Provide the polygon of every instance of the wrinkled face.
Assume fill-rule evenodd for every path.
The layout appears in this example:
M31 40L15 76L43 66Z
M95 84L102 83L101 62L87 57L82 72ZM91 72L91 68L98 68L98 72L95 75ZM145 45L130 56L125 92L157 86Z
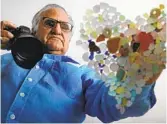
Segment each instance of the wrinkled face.
M47 48L49 53L54 54L60 55L64 55L67 51L69 46L69 42L71 37L71 31L68 30L69 27L67 26L72 26L68 23L69 21L69 19L67 14L63 9L59 8L51 8L47 10L43 12L42 12L40 16L41 18L39 22L38 28L35 35Z

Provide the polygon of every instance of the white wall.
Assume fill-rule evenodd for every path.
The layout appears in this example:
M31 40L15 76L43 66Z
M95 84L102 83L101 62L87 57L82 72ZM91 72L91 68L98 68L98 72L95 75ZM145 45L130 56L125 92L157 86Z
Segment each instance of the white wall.
M8 20L14 23L18 26L21 25L25 25L31 27L31 21L34 14L45 5L49 3L56 3L61 5L67 9L67 10L72 16L75 22L76 26L76 30L72 39L71 46L70 51L69 49L68 55L72 56L75 60L76 59L83 64L84 63L81 57L83 51L80 47L75 45L75 41L80 38L79 37L79 25L82 20L82 18L86 9L91 8L96 4L100 4L98 3L102 0L47 0L1 0L1 20ZM138 123L143 122L147 123L148 122L152 123L154 122L161 123L165 123L166 121L166 92L165 94L166 88L166 84L167 80L165 76L166 73L167 75L167 70L164 70L163 72L157 81L157 83L155 89L155 93L157 97L157 102L155 106L148 113L141 117L133 118L128 118L123 120L117 121L122 123L127 122L135 123L134 122ZM165 4L165 0L103 0L103 2L107 2L108 3L112 6L116 7L118 12L120 12L128 18L132 20L137 16L140 15L144 14L145 12L149 12L152 8L156 7L160 4ZM87 122L92 123L96 122L96 123L100 122L98 119L90 117L86 117L88 118L84 121ZM1 50L2 54L6 52L7 51L2 51Z

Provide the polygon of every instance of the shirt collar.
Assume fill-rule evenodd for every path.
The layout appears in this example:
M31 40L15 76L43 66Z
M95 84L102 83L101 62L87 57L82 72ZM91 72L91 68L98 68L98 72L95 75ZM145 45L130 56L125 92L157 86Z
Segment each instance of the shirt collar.
M43 58L51 59L56 61L69 62L76 63L74 64L79 64L79 63L71 58L72 57L62 55L48 54L44 54Z

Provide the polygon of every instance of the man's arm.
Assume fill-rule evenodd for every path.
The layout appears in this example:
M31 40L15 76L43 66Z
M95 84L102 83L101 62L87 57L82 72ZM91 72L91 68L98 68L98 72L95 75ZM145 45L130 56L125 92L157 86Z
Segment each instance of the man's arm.
M87 114L91 116L99 118L101 121L107 123L119 120L124 118L137 116L141 116L145 114L149 109L153 107L156 102L156 99L154 93L154 89L155 83L149 84L151 85L146 85L142 88L142 92L134 97L134 99L132 99L132 93L130 98L126 98L129 100L122 99L122 102L119 104L117 99L119 94L115 94L115 96L109 95L109 91L110 87L107 87L103 81L96 78L94 71L89 70L89 71L82 76L82 81L84 81L85 97L86 101L85 108L86 115ZM124 106L125 102L131 102L131 105L127 106ZM124 111L123 113L120 111Z

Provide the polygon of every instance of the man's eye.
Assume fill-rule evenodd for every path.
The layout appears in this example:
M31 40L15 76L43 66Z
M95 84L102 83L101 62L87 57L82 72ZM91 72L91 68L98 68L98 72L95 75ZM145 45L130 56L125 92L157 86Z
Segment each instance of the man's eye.
M44 24L47 26L52 27L54 27L55 23L53 20L45 20Z
M71 25L67 23L61 23L61 28L67 31L70 31L71 29Z

